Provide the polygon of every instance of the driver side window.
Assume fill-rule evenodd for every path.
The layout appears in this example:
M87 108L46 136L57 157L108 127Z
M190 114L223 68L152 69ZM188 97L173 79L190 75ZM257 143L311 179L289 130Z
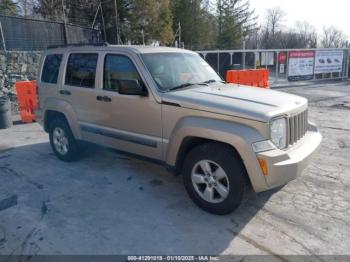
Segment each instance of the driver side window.
M105 58L104 66L104 70L103 89L110 91L114 91L118 92L119 87L120 85L120 81L125 80L141 80L141 79L133 63L127 56L121 55L108 54Z

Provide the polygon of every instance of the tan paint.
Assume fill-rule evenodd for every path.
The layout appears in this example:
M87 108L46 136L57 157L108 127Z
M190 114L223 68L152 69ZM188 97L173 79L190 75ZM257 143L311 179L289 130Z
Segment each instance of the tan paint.
M260 192L285 183L295 178L305 166L310 157L320 143L321 137L315 128L311 128L305 137L294 146L285 150L273 150L258 154L268 165L268 177L262 174L257 157L252 148L252 143L269 139L269 123L273 118L283 116L287 117L307 109L307 100L300 97L270 90L233 85L213 84L209 86L200 87L166 93L160 92L140 57L140 53L177 52L190 52L183 49L139 47L125 47L111 46L107 47L72 47L47 50L44 56L50 53L63 53L64 57L60 69L58 85L43 84L38 77L40 107L36 115L42 124L46 110L55 110L65 115L76 138L159 160L171 166L175 165L180 146L186 137L199 137L225 143L235 148L242 158L254 190ZM120 54L128 56L133 62L148 90L148 97L120 95L120 93L102 90L104 58L105 54ZM64 85L65 69L69 54L76 52L99 53L95 89L87 89ZM95 99L99 95L107 95L113 100L109 103L104 103ZM68 90L72 93L70 97L59 94L59 90ZM156 143L154 147L147 145L149 141ZM89 130L82 130L81 125L88 126Z

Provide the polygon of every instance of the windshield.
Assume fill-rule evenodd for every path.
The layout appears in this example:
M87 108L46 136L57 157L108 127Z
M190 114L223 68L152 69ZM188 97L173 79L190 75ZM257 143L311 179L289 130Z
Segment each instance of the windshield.
M168 91L172 89L177 89L177 87L185 86L189 86L193 84L199 84L209 82L222 81L222 80L209 64L197 54L185 53L154 53L150 54L143 54L142 57L147 67L160 90L164 91Z

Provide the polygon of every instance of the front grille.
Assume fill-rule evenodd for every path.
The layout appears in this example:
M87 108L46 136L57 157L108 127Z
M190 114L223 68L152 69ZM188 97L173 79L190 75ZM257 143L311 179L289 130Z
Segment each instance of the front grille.
M289 136L288 134L289 140L289 145L293 145L294 144L301 139L305 135L307 131L308 121L308 112L306 109L305 111L296 115L290 117L289 120Z

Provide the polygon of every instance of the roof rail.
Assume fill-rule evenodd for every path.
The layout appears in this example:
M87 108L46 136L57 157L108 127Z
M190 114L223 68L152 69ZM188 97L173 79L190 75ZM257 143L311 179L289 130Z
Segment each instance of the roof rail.
M104 42L100 42L102 43L80 43L72 44L56 45L51 45L46 48L48 49L64 48L66 47L74 47L91 46L108 46L108 44Z

